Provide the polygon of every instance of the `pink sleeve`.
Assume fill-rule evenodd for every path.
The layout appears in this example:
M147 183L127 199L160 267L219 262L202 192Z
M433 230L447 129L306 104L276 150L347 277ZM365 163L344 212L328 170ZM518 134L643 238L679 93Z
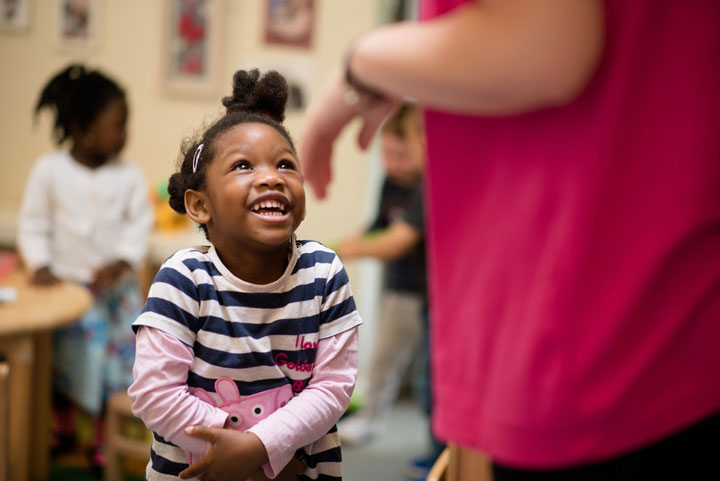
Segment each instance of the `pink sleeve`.
M133 371L134 382L128 390L132 403L132 412L143 421L149 429L186 451L202 455L208 451L210 444L206 441L186 435L183 430L187 426L200 425L222 428L227 417L227 413L191 395L188 390L187 375L194 361L192 348L176 338L156 328L144 326L139 328L136 338L136 353Z
M286 466L298 448L315 442L328 432L347 409L356 382L358 362L358 332L356 327L328 338L319 340L312 377L306 388L295 397L284 407L278 410L248 430L256 435L263 443L268 454L269 463L264 466L265 474L272 479Z

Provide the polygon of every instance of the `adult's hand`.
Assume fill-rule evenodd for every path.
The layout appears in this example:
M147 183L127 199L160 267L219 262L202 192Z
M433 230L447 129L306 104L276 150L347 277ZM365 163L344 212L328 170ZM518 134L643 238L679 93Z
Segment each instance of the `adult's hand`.
M334 144L345 127L356 117L360 117L362 125L358 138L358 144L362 150L366 149L382 122L396 106L394 99L378 100L368 103L361 101L353 104L345 100L348 89L342 70L338 68L327 80L310 105L306 118L305 128L300 141L299 154L305 180L309 182L317 197L323 199L327 193L327 187L333 178L331 164Z
M358 257L360 255L363 239L363 234L349 235L340 240L335 249L337 255L344 261Z

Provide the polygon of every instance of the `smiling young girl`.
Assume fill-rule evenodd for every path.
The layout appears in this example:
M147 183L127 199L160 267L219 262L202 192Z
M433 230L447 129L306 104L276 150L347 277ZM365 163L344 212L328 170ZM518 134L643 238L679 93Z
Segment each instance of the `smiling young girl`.
M135 381L129 390L135 412L154 433L152 456L146 474L148 480L201 475L210 479L297 479L341 479L340 447L335 424L346 409L355 383L357 367L357 327L360 323L345 270L333 251L314 241L298 241L293 234L306 215L303 179L292 139L282 125L288 88L284 78L274 71L260 77L258 70L236 72L232 96L222 99L228 111L197 139L185 143L178 171L169 179L170 206L199 223L211 245L180 250L163 264L152 286L143 314L135 321L136 341ZM203 439L186 435L186 428L199 425L192 434ZM195 464L187 469L191 456Z

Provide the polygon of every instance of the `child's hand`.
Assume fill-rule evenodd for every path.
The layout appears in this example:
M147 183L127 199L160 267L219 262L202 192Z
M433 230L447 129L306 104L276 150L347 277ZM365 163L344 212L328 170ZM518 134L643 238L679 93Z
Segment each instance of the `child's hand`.
M348 236L342 239L335 247L336 254L343 260L348 260L358 256L359 247L362 243L362 234Z
M34 285L43 286L47 286L56 284L60 282L60 279L51 272L50 268L46 266L39 269L35 271L30 281Z
M179 473L180 479L188 479L196 476L202 480L206 479L216 481L230 481L245 480L258 471L269 459L263 443L253 433L232 430L199 426L195 426L185 429L187 434L211 442L211 447L207 454L191 466Z
M91 285L93 291L99 291L107 289L116 283L121 276L127 271L131 270L131 266L126 261L118 260L101 268L96 272L95 277Z

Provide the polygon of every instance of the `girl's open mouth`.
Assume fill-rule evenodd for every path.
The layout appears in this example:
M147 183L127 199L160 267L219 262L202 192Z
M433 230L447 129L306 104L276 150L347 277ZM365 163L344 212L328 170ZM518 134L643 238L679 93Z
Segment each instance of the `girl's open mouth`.
M266 219L275 218L278 220L286 215L289 211L290 207L287 203L277 199L269 199L267 200L261 200L256 202L250 207L250 211Z

